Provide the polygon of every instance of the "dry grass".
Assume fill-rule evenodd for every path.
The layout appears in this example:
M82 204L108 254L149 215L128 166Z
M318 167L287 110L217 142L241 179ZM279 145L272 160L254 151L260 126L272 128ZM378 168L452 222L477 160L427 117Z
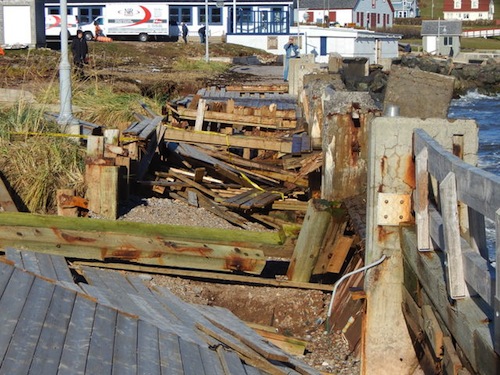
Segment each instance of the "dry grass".
M0 110L0 171L30 212L49 213L55 210L56 189L67 188L75 189L78 194L84 195L84 181L83 177L85 150L64 136L52 136L59 132L58 125L46 120L43 113L59 103L59 86L58 73L60 53L45 49L24 51L9 51L0 61L0 87L28 89L36 96L37 104L19 103L11 108ZM228 64L204 61L205 46L194 42L187 44L154 42L150 43L128 42L98 43L90 42L89 46L90 52L90 63L85 69L86 79L82 81L72 77L73 114L80 119L106 127L124 129L134 120L134 112L145 113L140 103L145 103L158 114L166 100L170 100L183 93L183 88L192 91L204 86L204 82L228 69ZM211 46L210 56L233 56L252 55L259 51L250 48L219 43Z
M84 150L75 143L66 138L58 138L37 136L11 142L6 139L0 139L0 169L10 185L30 212L45 213L53 213L56 207L55 194L57 189L68 188L74 189L81 195L84 191L83 166Z

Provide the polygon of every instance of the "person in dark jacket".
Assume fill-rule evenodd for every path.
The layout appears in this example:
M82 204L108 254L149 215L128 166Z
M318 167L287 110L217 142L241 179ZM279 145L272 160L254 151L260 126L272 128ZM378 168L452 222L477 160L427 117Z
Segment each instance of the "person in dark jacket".
M83 69L86 62L88 52L88 48L87 43L82 30L77 30L77 37L73 39L72 44L73 61L74 63L75 69L80 78L84 78L84 73Z
M182 35L183 41L184 39L185 44L187 44L188 28L184 21L183 23L182 21L181 25Z
M200 41L203 45L206 41L206 28L207 27L203 26L198 30L198 32L200 39Z

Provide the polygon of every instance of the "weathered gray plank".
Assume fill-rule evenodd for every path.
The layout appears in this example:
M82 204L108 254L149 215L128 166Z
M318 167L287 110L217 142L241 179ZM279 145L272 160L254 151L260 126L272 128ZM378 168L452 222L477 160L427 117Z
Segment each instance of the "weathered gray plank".
M137 371L138 375L161 375L160 363L159 338L158 328L141 320L138 323L137 357Z
M203 362L200 353L199 349L197 344L191 343L179 338L179 346L184 373L186 375L203 375L205 374Z
M479 308L480 302L475 298L466 298L462 300L457 300L454 305L450 305L446 291L446 284L442 262L439 256L439 252L430 252L423 254L416 251L417 246L415 233L410 228L403 228L402 246L403 256L422 283L422 286L431 300L432 304L449 329L451 334L457 340L457 345L461 347L475 371L484 374L495 374L500 372L500 357L493 350L493 346L490 323L490 318Z
M85 374L111 374L112 363L116 320L117 320L117 314L116 310L100 305L98 305L96 311L92 333L86 369Z
M197 309L215 325L224 331L232 335L266 358L284 361L288 361L289 356L279 349L269 344L258 334L252 329L245 324L229 310L218 307L206 306L192 306Z
M216 349L223 367L226 374L230 374L234 375L239 374L245 374L245 369L241 360L236 353L232 351L226 350L221 346Z
M65 341L57 374L60 375L69 375L84 374L87 361L87 353L88 353L94 320L94 315L96 308L96 303L87 298L82 295L77 295L71 316Z
M45 319L37 346L33 358L31 367L38 370L40 374L56 374L68 327L76 296L76 292L57 286L56 286L47 315Z
M470 207L467 207L468 213L468 223L470 238L470 244L473 249L479 252L484 259L489 259L489 255L486 236L485 221L484 215L479 213Z
M3 327L0 330L0 358L3 358L8 348L11 338L13 332L16 327L17 322L24 305L34 279L34 276L26 272L19 269L15 269L11 276L0 301L0 327Z
M53 265L52 262L51 256L47 254L39 253L34 253L34 255L37 260L41 276L54 280L57 280L57 275Z
M2 333L15 328L11 338L9 347L1 364L1 374L27 374L29 371L33 355L35 351L49 306L50 305L55 286L39 278L35 278L23 309L19 317L17 324L12 324L13 327L8 327L2 324ZM8 314L8 311L1 309L2 313Z
M261 375L266 374L260 371L260 370L256 368L245 364L244 366L245 372L246 375Z
M100 304L108 306L114 306L112 302L112 301L109 300L107 295L99 288L94 286L81 283L79 285L85 293L92 297L96 299Z
M481 255L471 248L464 238L461 239L462 259L464 266L464 273L467 284L485 300L488 304L492 304L492 298L494 291L494 271L489 261L481 257ZM443 220L441 216L433 206L429 206L430 232L432 238L438 248L445 249L444 238Z
M73 277L67 263L65 258L63 256L51 255L52 264L53 264L55 271L57 275L57 280L62 281L71 282L69 283L74 283Z
M414 133L415 135L415 153L418 154L424 147L428 147L429 159L431 161L428 166L430 174L434 176L440 182L444 179L449 171L455 173L457 185L457 196L459 200L490 219L494 220L495 212L500 206L500 177L476 167L469 165L457 157L447 152L432 138L427 133L421 129L416 129Z
M429 196L428 185L428 180L429 176L427 170L428 157L427 148L422 149L416 157L415 164L416 184L415 205L415 215L417 231L417 235L419 246L419 251L428 251L432 249L431 246L429 231L428 202Z
M173 375L183 375L183 367L180 353L178 337L175 335L169 334L161 331L159 332L160 358L161 370L162 374Z
M118 375L137 374L137 319L131 317L123 314L118 314L116 327L112 374Z
M224 374L223 368L219 358L217 354L214 350L210 349L206 346L199 346L199 349L203 364L205 375L217 375Z
M18 267L24 269L24 264L21 256L21 252L15 248L7 247L5 250L5 252L7 259L13 262Z
M466 296L466 287L464 275L461 248L461 243L457 203L457 196L455 178L455 174L451 172L442 180L439 187L441 204L443 216L443 224L446 254L447 258L447 269L450 298L456 299L463 298Z
M99 287L104 289L108 289L113 287L112 283L108 284L109 280L106 279L104 274L100 272L96 269L91 267L82 267L83 275L87 281L89 285L91 285Z
M6 264L7 263L0 262L0 297L2 297L4 291L8 283L15 268L10 265Z
M34 273L38 275L41 275L40 270L38 263L38 261L35 255L35 253L28 251L21 251L21 255L23 259L23 263L26 270L30 272Z

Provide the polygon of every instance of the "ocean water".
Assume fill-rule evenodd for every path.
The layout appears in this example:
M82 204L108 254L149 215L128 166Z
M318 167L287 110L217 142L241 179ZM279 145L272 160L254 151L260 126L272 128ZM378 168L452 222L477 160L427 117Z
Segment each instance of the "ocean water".
M452 118L471 119L475 119L479 127L479 158L478 167L500 176L500 96L490 97L472 92L459 99L453 99L449 110L448 117Z
M469 119L475 119L479 127L479 136L478 167L500 176L500 96L490 97L472 92L460 98L452 100L449 110L448 117L452 118ZM493 221L487 219L486 222L488 247L489 251L490 260L495 260L495 226Z

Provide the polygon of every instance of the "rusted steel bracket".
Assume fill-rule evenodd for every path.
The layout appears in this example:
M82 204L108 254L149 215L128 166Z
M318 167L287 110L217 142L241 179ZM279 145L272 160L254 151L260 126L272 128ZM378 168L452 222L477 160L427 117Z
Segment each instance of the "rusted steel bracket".
M77 207L84 209L88 209L88 200L84 198L76 196L72 196L64 194L63 194L59 196L59 203L60 207L64 208L68 208Z

